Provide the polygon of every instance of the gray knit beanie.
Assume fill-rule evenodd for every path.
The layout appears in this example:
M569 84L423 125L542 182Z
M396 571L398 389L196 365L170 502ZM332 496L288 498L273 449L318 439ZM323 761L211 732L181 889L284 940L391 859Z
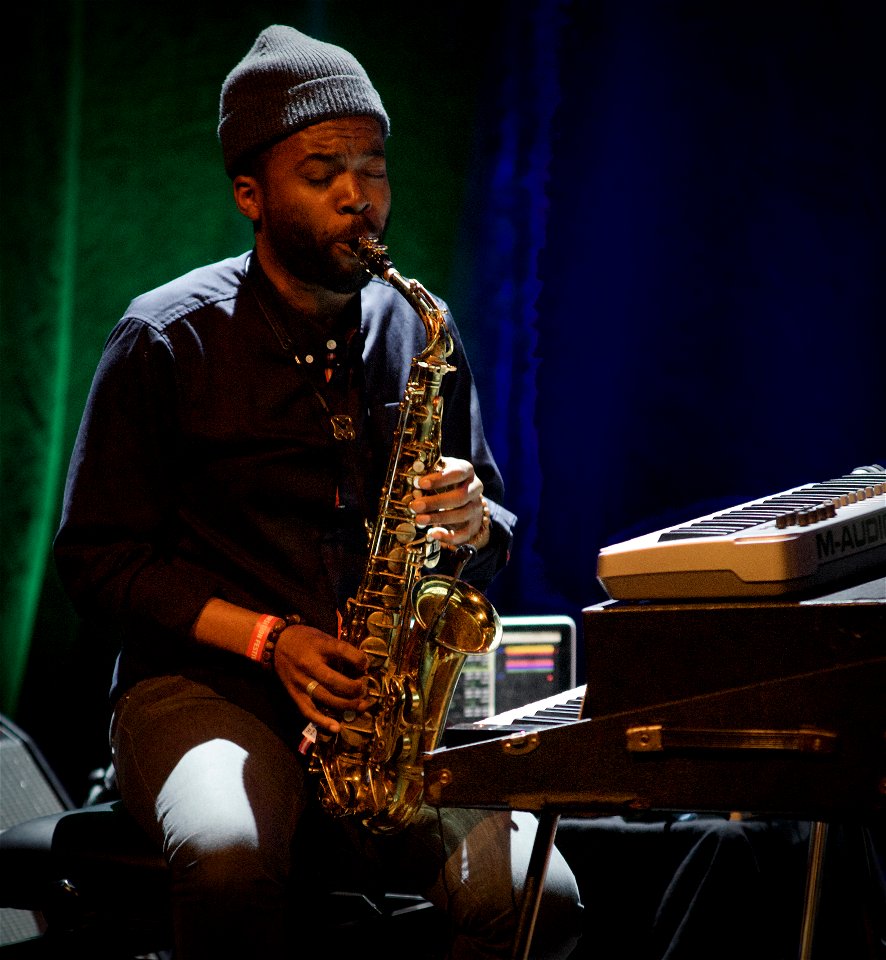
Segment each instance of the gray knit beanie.
M340 47L316 40L289 26L272 25L261 32L249 52L226 78L221 91L219 133L226 172L233 177L238 163L244 157L314 123L343 116L369 115L379 120L385 137L390 132L389 120L380 98L363 68L352 55Z

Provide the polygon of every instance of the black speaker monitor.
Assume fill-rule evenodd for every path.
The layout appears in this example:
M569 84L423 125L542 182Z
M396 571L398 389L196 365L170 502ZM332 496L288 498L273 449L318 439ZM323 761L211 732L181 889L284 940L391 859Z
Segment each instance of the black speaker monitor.
M41 753L26 734L4 716L0 715L0 830L43 816L73 809L73 803ZM0 907L0 947L21 943L39 935L42 929L42 919L33 912Z

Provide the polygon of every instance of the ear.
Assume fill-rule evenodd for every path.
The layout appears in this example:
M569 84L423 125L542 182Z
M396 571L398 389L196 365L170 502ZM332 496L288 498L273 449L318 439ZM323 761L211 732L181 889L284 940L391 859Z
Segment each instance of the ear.
M242 214L255 223L259 220L261 215L262 197L260 184L255 177L246 175L237 175L233 181L233 189L234 199L238 209Z

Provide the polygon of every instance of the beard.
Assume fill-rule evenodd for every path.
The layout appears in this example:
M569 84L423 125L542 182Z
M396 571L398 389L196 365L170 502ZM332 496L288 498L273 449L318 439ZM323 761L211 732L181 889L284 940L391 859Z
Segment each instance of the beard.
M334 293L345 294L358 292L370 281L371 275L354 255L350 257L332 246L337 242L341 243L342 239L322 243L303 223L290 219L286 220L272 216L265 216L263 228L269 243L281 265L293 276L304 283L319 286ZM376 234L368 225L362 235Z

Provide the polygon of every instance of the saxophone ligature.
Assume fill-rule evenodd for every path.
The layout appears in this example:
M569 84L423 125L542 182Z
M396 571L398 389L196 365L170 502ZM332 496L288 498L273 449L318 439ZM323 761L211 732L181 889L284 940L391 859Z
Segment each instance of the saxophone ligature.
M455 369L448 361L453 346L441 307L420 283L403 277L388 258L386 247L373 238L360 238L354 245L355 254L367 271L387 281L410 303L424 326L427 346L413 358L370 541L367 566L355 597L348 601L339 636L368 654L368 710L339 717L341 728L337 735L319 731L311 755L310 770L317 775L321 806L334 817L355 816L373 833L394 833L407 825L421 806L424 793L422 755L439 745L453 692L466 656L491 653L500 643L502 627L498 614L482 593L458 578L465 564L476 551L471 547L457 549L461 555L455 576L428 573L438 559L439 543L427 537L427 530L417 525L409 506L420 477L437 469L441 456L442 380Z

